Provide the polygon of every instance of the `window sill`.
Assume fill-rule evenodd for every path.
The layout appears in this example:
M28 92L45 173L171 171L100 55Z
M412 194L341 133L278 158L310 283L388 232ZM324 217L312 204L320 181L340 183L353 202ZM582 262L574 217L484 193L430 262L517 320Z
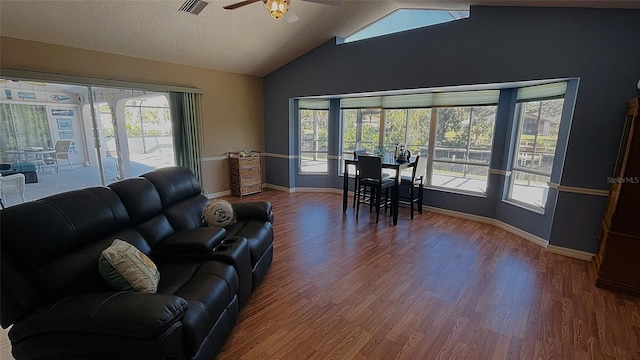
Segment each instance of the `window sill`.
M451 193L453 194L471 196L480 198L484 198L486 199L487 197L486 193L480 192L475 192L462 190L458 190L450 188L434 186L425 186L424 188L428 190L443 192Z
M504 204L505 203L522 209L541 215L545 215L545 211L544 208L534 207L528 204L523 203L512 200L502 200Z

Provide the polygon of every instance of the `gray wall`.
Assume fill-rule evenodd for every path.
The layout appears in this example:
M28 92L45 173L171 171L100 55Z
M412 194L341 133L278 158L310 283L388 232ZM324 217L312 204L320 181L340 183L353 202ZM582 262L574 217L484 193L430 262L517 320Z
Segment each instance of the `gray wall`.
M296 155L296 126L289 100L294 97L317 95L334 95L360 92L506 82L559 78L578 78L579 84L575 105L569 131L566 153L554 169L554 179L563 186L603 190L608 190L607 177L611 175L626 110L625 102L636 95L635 86L640 77L639 10L505 7L471 7L471 18L347 44L337 45L331 40L270 74L264 79L265 113L265 152L286 155ZM427 204L448 209L495 218L548 240L551 244L591 252L596 252L600 218L603 211L604 197L550 191L547 213L543 216L501 202L504 178L500 175L491 175L488 195L486 199L435 191L427 191ZM335 176L298 176L295 161L269 157L266 169L267 183L288 187L341 187ZM504 136L509 127L497 124L497 130Z

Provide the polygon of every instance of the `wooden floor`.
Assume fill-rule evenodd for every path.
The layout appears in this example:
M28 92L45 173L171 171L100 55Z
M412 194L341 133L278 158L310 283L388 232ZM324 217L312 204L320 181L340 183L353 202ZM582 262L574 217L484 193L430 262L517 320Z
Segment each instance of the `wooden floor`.
M409 208L401 208L398 227L392 226L388 215L375 224L375 214L362 210L357 221L351 207L345 215L341 211L341 195L320 193L286 193L268 190L263 193L242 198L227 198L233 201L271 200L275 214L274 262L267 276L240 313L239 320L218 359L416 359L640 359L640 300L594 287L595 275L590 263L549 253L541 247L493 226L426 212L409 221ZM9 360L7 340L0 339L0 358Z
M218 359L627 359L640 359L640 300L594 287L595 273L590 263L546 252L543 248L493 226L426 212L410 221L408 208L401 208L398 227L393 227L388 216L375 225L375 214L362 210L357 221L351 207L345 215L341 211L341 195L320 193L286 193L268 190L264 193L230 201L271 200L275 214L274 262L266 278L240 313L238 322Z

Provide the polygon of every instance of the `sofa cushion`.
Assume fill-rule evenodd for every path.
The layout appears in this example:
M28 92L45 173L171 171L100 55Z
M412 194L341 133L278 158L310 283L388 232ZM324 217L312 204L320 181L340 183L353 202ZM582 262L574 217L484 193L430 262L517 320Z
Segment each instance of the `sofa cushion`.
M143 178L140 177L136 178L129 178L112 183L108 186L117 194L124 205L130 217L131 225L136 225L162 212L162 205L160 196L151 182Z
M102 251L99 262L99 270L102 276L105 280L114 290L135 291L146 293L155 293L160 277L158 270L154 262L132 245L119 239L115 239L111 246Z
M160 197L164 213L176 232L200 227L204 225L201 218L203 208L209 200L201 194L200 184L191 171L185 167L169 167L155 170L140 176L152 182Z
M135 228L146 240L153 249L154 249L166 239L176 233L174 229L164 214L159 214L135 226Z
M187 300L189 307L182 320L184 328L185 349L189 356L193 356L214 326L216 321L234 298L239 286L237 274L233 266L217 261L166 260L157 262L162 275L158 288L158 293L175 295Z
M273 228L271 223L260 220L238 220L236 223L226 228L228 236L234 236L245 237L247 240L249 245L251 257L251 263L255 265L263 256L273 242Z
M174 204L165 209L164 208L164 213L176 232L192 229L204 226L202 219L202 212L208 201L203 195L197 195Z
M86 292L98 292L112 290L100 273L98 264L102 251L113 243L114 238L125 240L147 255L150 253L150 247L137 231L128 227L124 229L104 236L76 250L48 262L37 270L37 280L41 284L42 292L47 295L40 298L50 298L51 302L59 298Z
M140 176L149 180L154 185L160 196L163 208L167 208L172 205L182 200L201 194L201 187L193 172L186 167L177 166L158 169Z
M111 184L108 186L117 194L124 205L128 213L131 220L130 224L143 236L152 248L154 248L169 236L173 235L176 231L163 213L162 205L159 194L152 183L143 177L125 179Z
M181 319L188 307L187 301L177 296L161 294L146 294L131 292L108 292L81 294L58 301L55 306L48 306L39 308L22 321L16 323L11 330L11 338L15 343L40 334L69 333L86 333L145 338L157 336Z
M51 196L2 210L2 223L0 235L2 242L2 285L1 298L2 324L6 326L27 313L34 307L58 300L69 295L90 291L101 291L109 289L99 275L97 262L101 251L108 246L114 237L110 236L110 242L102 242L105 236L121 231L127 226L129 218L127 212L116 194L103 186L72 191ZM145 245L144 239L138 238L139 245Z

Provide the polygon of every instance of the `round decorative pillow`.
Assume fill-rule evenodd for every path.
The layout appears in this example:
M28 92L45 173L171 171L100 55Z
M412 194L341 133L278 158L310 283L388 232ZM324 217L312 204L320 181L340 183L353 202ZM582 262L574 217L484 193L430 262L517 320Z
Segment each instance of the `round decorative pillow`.
M202 216L204 221L210 226L216 226L225 227L234 224L236 220L232 205L228 201L220 199L215 199L205 206Z

